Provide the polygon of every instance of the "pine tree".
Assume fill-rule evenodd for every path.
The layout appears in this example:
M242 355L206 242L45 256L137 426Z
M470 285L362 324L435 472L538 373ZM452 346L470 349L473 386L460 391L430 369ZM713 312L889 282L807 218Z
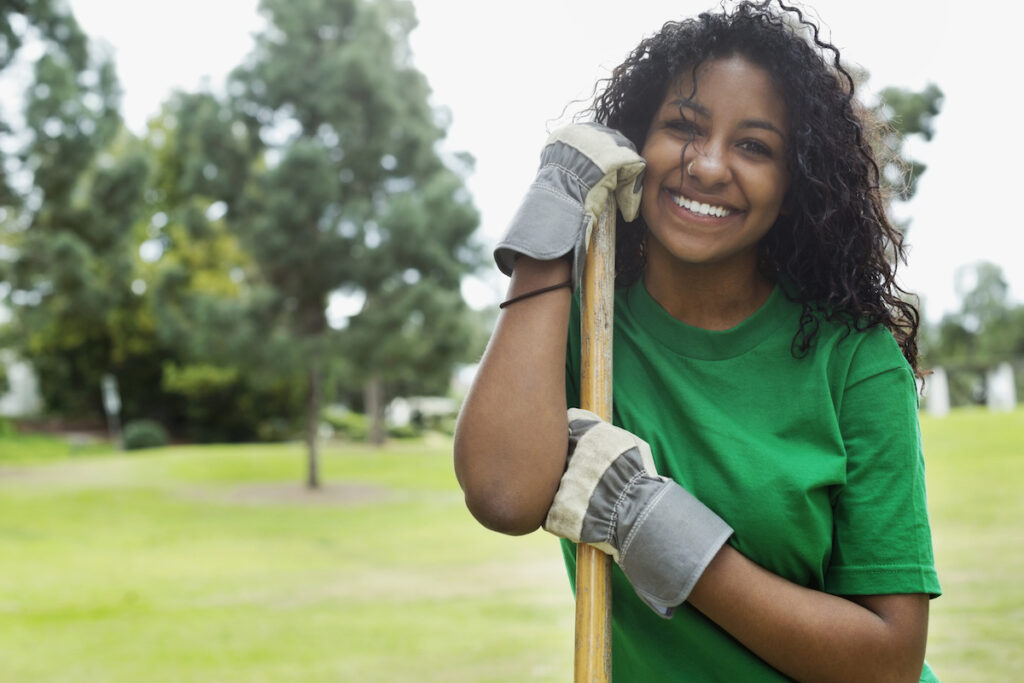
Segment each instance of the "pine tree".
M308 485L318 486L316 438L323 393L323 370L331 354L342 350L365 386L377 440L382 436L379 419L389 380L421 373L445 376L464 354L471 335L464 333L467 309L457 290L460 277L474 268L480 256L469 242L478 220L459 173L466 164L456 161L447 166L437 151L445 131L429 102L427 79L412 65L407 36L415 24L411 4L399 1L339 0L264 0L261 7L269 22L249 60L234 73L229 87L238 110L258 123L267 151L264 168L255 168L233 223L277 298L275 311L286 321L306 361L309 390L306 435L310 460ZM346 329L335 335L327 324L326 309L330 295L338 290L362 297L365 303Z

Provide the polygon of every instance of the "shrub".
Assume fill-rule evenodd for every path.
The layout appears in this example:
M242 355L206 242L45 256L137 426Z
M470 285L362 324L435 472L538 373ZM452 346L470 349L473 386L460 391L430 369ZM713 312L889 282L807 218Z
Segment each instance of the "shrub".
M368 421L365 415L351 411L332 408L324 411L322 417L323 421L330 425L337 433L352 441L365 441L368 434Z
M415 438L421 435L420 429L413 424L409 424L400 426L389 426L387 430L388 436L399 439Z
M277 417L261 421L257 427L256 434L258 439L263 442L281 442L286 441L295 437L299 431L292 422L285 418Z
M456 416L446 416L438 420L435 430L450 437L453 437L455 433L456 420Z
M140 419L127 422L122 431L122 442L125 450L133 450L159 447L167 445L169 441L168 435L164 427L154 420Z

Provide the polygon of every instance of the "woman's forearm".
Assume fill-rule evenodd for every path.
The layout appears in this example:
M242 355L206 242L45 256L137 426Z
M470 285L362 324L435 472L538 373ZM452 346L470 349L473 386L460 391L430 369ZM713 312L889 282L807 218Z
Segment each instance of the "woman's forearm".
M568 286L517 302L502 311L458 420L455 437L455 470L470 510L484 526L506 533L517 534L532 532L541 524L557 489L565 462L567 443L565 387L565 357L571 293ZM510 298L568 280L569 264L564 260L539 262L523 256L517 260L508 294Z
M882 595L845 598L798 586L763 569L727 544L710 564L690 595L689 602L772 666L799 681L918 681L922 670L927 635L928 595Z

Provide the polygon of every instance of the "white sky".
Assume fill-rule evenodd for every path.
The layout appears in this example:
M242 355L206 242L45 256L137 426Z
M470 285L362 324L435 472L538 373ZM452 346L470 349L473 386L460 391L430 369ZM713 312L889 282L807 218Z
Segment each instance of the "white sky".
M905 286L923 295L928 317L934 320L955 307L954 272L962 265L986 259L1000 264L1011 283L1011 294L1016 301L1024 300L1024 268L1020 267L1024 222L1011 203L1019 194L1024 137L1019 131L1018 28L1024 20L1024 4L1006 0L975 5L972 14L988 10L984 18L968 16L964 5L942 0L816 0L812 5L832 30L832 39L847 62L859 64L871 72L870 87L894 85L919 89L932 80L947 94L932 143L909 150L929 166L909 207L911 259L901 278ZM472 0L413 0L421 23L411 36L416 62L434 88L434 104L450 109L452 119L447 148L472 152L478 164L468 183L482 216L479 238L489 248L498 239L532 177L546 133L575 101L589 99L595 80L607 75L640 40L665 22L707 9L718 0L661 0L615 3L604 0L525 0L502 4ZM111 43L125 93L123 111L130 127L140 132L172 88L194 89L204 81L218 88L227 72L242 60L261 21L256 12L257 0L69 0L86 33ZM463 287L472 305L488 305L501 298L505 280L493 269Z

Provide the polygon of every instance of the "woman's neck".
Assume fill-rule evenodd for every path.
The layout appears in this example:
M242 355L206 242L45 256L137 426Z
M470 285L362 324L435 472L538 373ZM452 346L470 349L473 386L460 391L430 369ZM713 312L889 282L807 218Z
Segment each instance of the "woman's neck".
M736 326L759 309L771 295L775 285L757 269L756 264L746 267L735 267L739 264L678 265L668 269L649 263L643 274L644 284L650 295L673 317L692 326L710 330L724 330Z

